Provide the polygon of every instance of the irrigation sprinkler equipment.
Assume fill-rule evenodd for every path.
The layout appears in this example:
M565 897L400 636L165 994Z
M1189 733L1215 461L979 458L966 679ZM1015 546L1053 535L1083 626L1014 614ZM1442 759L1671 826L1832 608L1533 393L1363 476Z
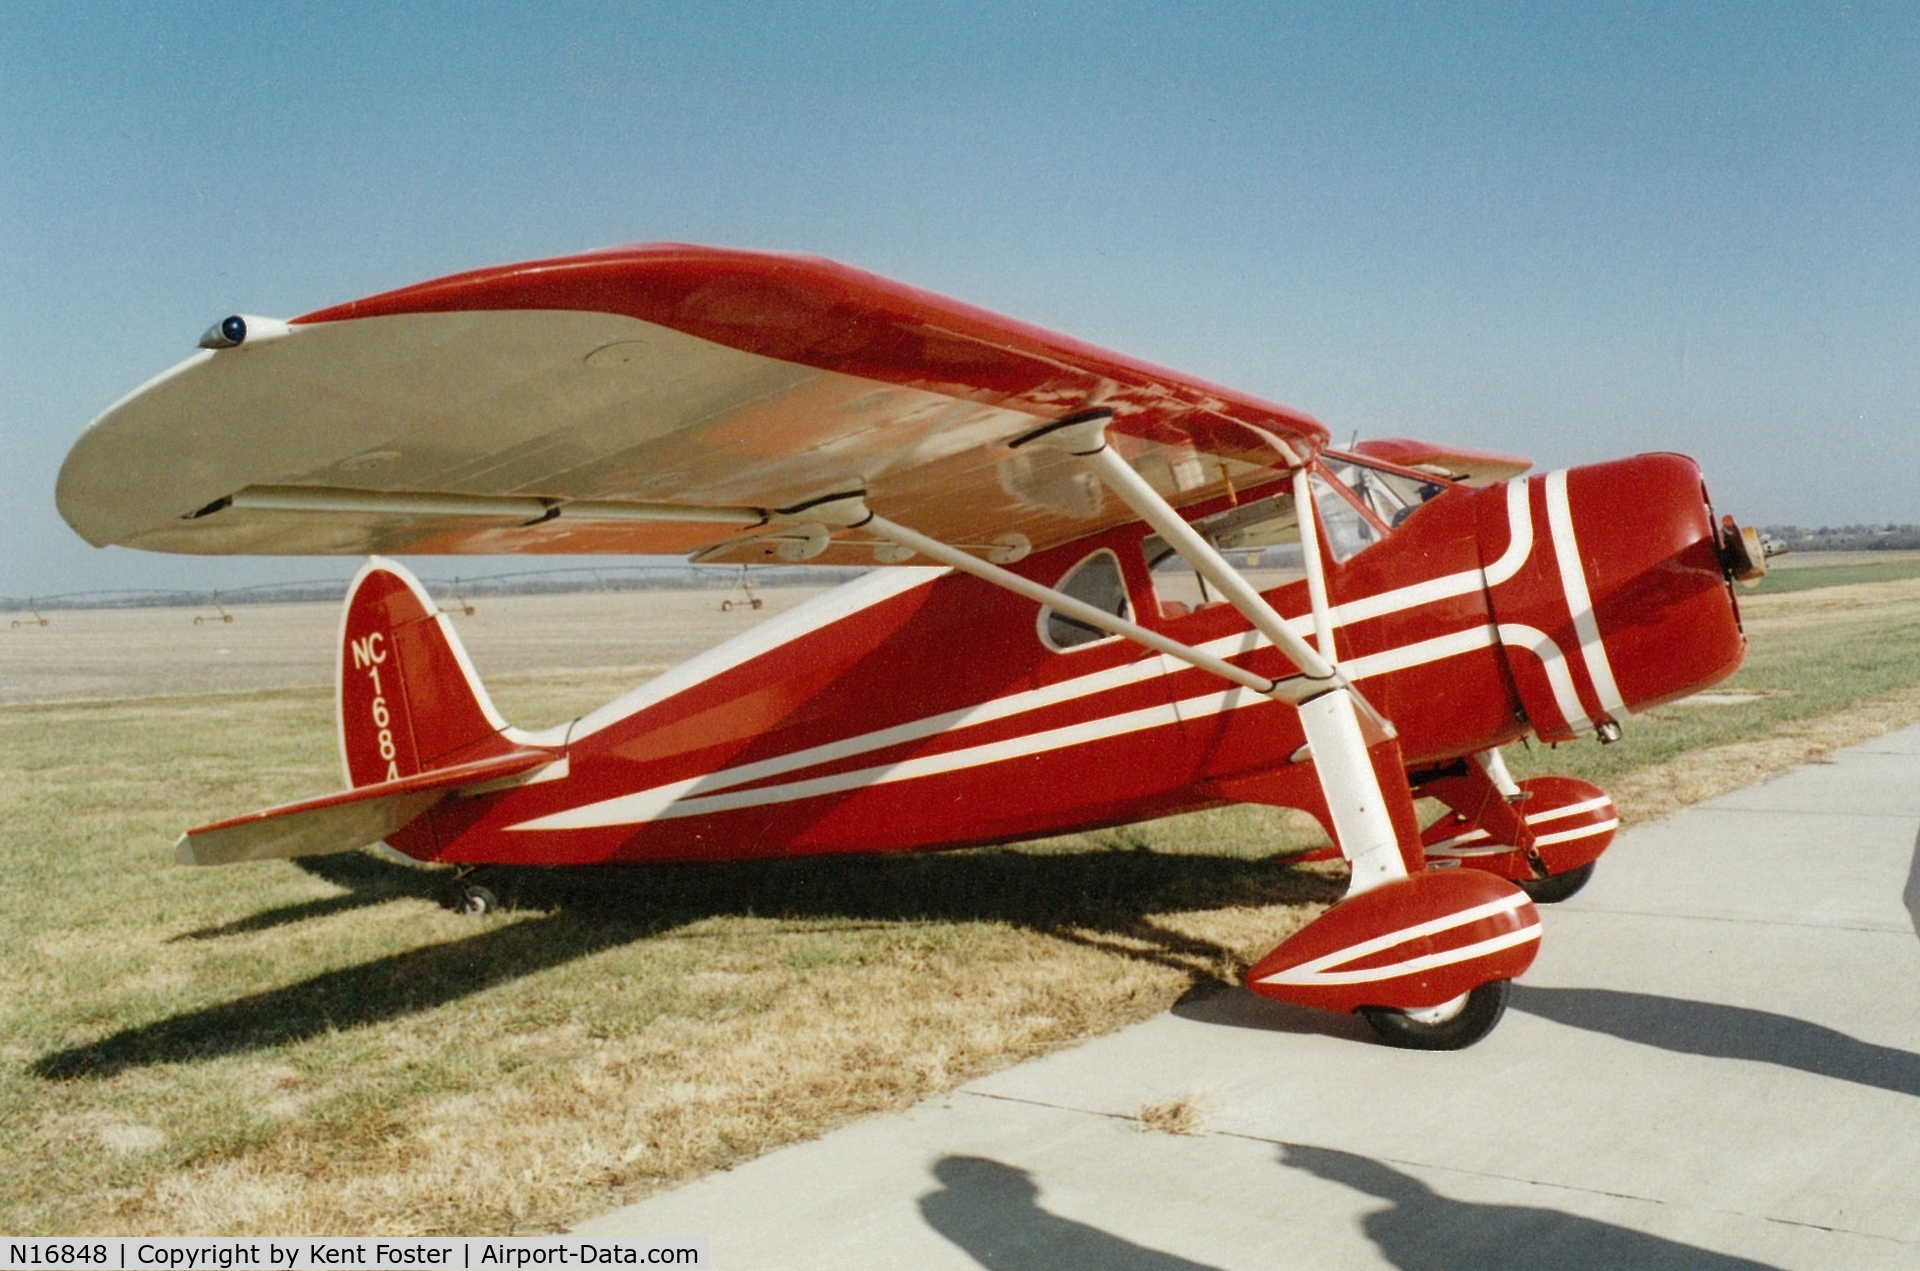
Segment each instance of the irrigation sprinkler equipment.
M477 610L464 593L460 579L457 575L453 581L452 588L454 595L454 605L452 609L442 607L442 612L452 613L456 611L466 616L473 616Z
M213 615L205 614L196 614L193 619L193 624L197 626L207 623L219 622L230 625L234 620L233 616L220 602L221 592L215 591L210 594L209 602L218 613Z
M739 585L744 595L744 600L731 597L724 598L720 607L723 612L728 612L737 607L759 610L763 608L764 600L755 594L747 575L746 568L742 565Z
M15 629L36 626L42 628L50 626L50 620L39 612L34 600L30 598L26 607L32 614L32 618L15 618L10 621L10 628Z

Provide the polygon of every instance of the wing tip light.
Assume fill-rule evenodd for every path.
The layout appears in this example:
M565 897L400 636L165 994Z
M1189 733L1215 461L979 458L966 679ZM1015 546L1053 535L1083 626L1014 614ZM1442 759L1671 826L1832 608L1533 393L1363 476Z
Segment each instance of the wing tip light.
M213 324L199 339L198 346L203 349L222 350L283 337L291 332L288 321L254 315L235 313Z

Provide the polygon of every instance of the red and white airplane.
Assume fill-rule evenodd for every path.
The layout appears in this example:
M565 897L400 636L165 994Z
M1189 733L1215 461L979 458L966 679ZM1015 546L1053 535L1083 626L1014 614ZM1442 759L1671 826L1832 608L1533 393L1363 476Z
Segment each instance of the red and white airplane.
M466 273L282 321L236 314L206 333L202 351L113 405L76 442L58 481L61 512L87 541L173 552L372 554L349 591L338 644L339 739L349 790L188 831L180 859L201 864L343 852L382 840L412 858L461 866L664 862L932 849L1007 841L1248 802L1304 808L1325 825L1352 868L1346 897L1249 969L1247 987L1268 997L1364 1015L1389 1042L1432 1049L1467 1045L1490 1030L1539 945L1538 901L1563 898L1584 882L1618 822L1604 792L1570 777L1514 782L1499 749L1524 737L1613 739L1627 714L1692 693L1734 672L1745 649L1731 582L1765 569L1757 536L1713 515L1695 462L1663 453L1526 477L1527 460L1399 439L1329 450L1326 429L1307 415L818 258L651 244ZM377 553L690 553L695 561L886 565L765 623L564 726L527 733L494 710L446 616L405 569ZM1413 800L1425 795L1452 811L1423 830Z

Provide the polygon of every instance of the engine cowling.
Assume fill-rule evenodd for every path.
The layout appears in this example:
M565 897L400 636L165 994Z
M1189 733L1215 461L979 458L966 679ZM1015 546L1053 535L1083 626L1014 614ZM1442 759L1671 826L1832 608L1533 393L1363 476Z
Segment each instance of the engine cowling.
M1528 721L1541 739L1560 742L1613 724L1626 714L1689 695L1724 679L1739 667L1746 649L1716 527L1697 464L1681 454L1653 454L1517 479L1479 494L1478 527L1492 610L1507 666Z

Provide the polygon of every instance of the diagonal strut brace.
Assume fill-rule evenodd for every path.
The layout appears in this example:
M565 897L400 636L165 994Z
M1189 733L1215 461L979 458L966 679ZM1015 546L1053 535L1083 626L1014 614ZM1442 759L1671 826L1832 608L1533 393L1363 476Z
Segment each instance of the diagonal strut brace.
M1125 638L1298 709L1339 846L1353 868L1349 896L1407 875L1418 866L1417 841L1403 847L1392 807L1362 730L1362 713L1390 741L1392 730L1357 693L1332 659L1331 619L1306 470L1295 468L1294 485L1307 563L1317 648L1307 645L1286 622L1165 500L1106 445L1104 432L1110 416L1105 414L1052 426L1013 444L1045 440L1078 456L1301 671L1301 675L1275 681L884 518L867 507L863 491L817 500L775 516L860 528L921 555L1025 597L1084 624ZM1410 795L1396 761L1394 770L1406 819L1411 817Z
M1082 461L1260 632L1299 668L1311 687L1291 698L1296 704L1337 839L1352 868L1349 896L1405 876L1418 865L1418 843L1403 844L1389 800L1396 794L1405 805L1403 819L1411 820L1411 797L1397 763L1392 765L1399 790L1385 791L1361 727L1363 715L1390 739L1394 731L1355 690L1335 663L1331 613L1308 469L1294 462L1292 480L1317 647L1308 646L1260 594L1179 513L1106 442L1112 412L1099 411L1053 424L1012 443L1015 447L1036 442L1068 451Z

